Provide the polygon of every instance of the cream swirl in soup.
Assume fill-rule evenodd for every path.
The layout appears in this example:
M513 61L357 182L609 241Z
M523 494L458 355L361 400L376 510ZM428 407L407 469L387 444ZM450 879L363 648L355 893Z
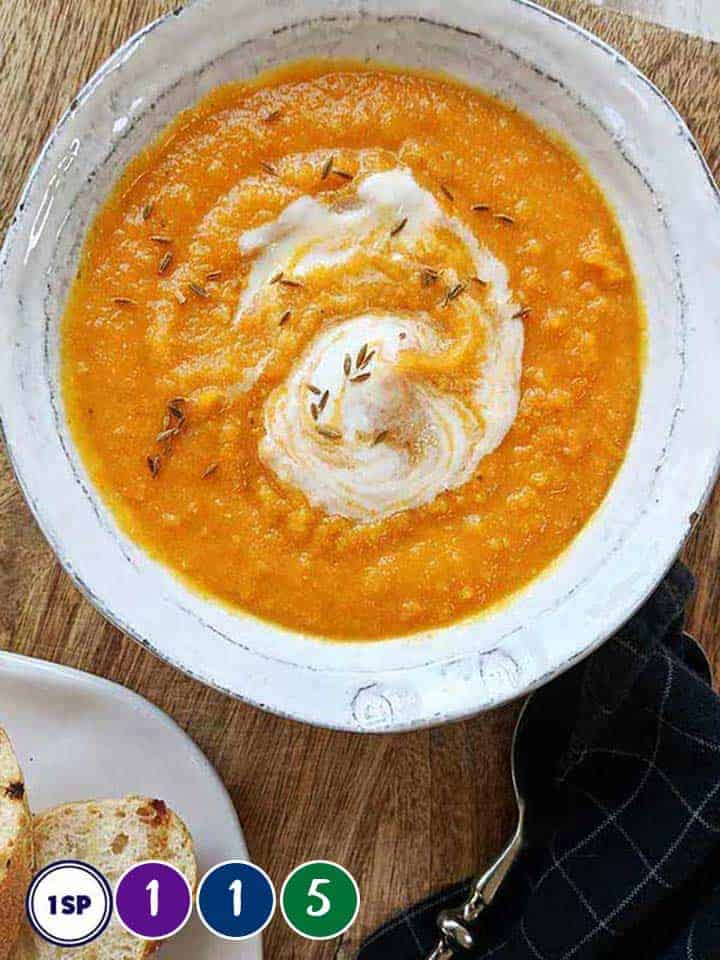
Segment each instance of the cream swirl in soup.
M302 284L310 274L320 274L328 286L338 282L338 274L350 270L373 287L387 262L424 276L429 286L443 280L434 308L412 313L388 312L378 307L355 314L329 316L294 364L287 378L271 392L264 406L265 435L260 444L260 457L279 479L300 489L311 503L328 513L367 522L432 502L440 492L463 485L476 470L480 461L500 444L515 418L519 401L523 332L518 307L511 296L505 266L482 247L463 222L446 214L432 194L403 167L367 175L339 205L305 195L293 201L271 222L241 234L240 249L255 258L235 319L238 324L267 297L274 297L276 284ZM462 362L463 376L452 375Z

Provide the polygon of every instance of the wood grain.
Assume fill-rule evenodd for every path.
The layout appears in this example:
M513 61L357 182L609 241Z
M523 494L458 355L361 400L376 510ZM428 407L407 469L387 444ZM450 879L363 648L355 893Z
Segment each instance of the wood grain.
M266 955L273 960L327 960L351 955L363 936L393 910L443 884L475 871L498 852L514 820L506 756L517 707L511 706L473 720L431 731L383 738L353 736L313 729L262 713L204 687L163 664L112 628L77 592L58 565L31 518L4 457L0 453L0 647L72 665L113 679L139 692L164 709L187 730L219 770L237 806L253 855L279 885L292 867L303 859L326 856L346 864L358 878L364 899L360 917L342 944L302 942L276 917L266 934ZM30 165L51 128L78 88L123 39L178 0L13 0L0 6L0 231L12 213ZM555 0L547 5L574 17L628 54L673 99L697 135L716 174L720 169L720 52L718 47L573 0ZM709 650L717 668L720 657L720 585L716 573L720 551L720 496L716 493L685 552L699 579L690 625Z

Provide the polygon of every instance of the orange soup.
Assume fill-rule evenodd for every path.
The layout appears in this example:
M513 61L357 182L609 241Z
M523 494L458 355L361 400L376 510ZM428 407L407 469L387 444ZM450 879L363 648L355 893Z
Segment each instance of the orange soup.
M127 168L89 233L62 327L63 390L71 431L91 478L126 533L203 594L289 628L332 639L376 639L451 624L507 597L542 571L568 546L603 500L626 452L636 413L642 366L643 314L622 233L597 184L569 148L515 109L443 77L348 63L311 62L218 90L180 117Z

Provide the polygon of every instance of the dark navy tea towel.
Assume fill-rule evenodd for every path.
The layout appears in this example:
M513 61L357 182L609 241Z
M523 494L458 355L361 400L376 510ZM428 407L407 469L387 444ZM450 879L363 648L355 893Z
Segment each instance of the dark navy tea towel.
M678 564L634 618L595 654L535 694L520 740L522 779L527 785L527 844L492 903L474 926L477 949L460 954L470 960L714 960L720 960L720 700L712 690L709 666L700 648L683 631L684 606L692 590L692 577ZM424 960L438 941L436 918L441 909L461 906L470 888L468 879L434 895L391 920L363 943L358 960Z

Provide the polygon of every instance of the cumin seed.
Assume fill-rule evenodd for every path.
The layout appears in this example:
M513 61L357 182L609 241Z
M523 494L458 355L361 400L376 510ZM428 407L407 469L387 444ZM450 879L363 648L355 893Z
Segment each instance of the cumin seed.
M329 390L326 389L321 398L318 405L318 410L321 414L326 407L329 397Z
M356 360L356 367L359 368L363 365L363 362L367 353L368 343L366 342L360 349L357 355Z
M310 409L313 420L317 421L319 416L319 409L317 403L311 403Z
M274 275L271 278L269 282L270 284L274 284L279 282L282 279L283 275L283 271L279 271Z
M136 305L136 301L128 297L122 296L116 296L112 298L113 302L119 305Z
M512 225L516 222L514 218L507 214L503 213L496 213L493 215L496 220Z
M352 361L350 355L346 354L344 360L343 364L343 368L345 376L348 376L350 373L352 365Z
M370 377L372 373L363 373L355 376L351 378L349 382L355 384L361 383L367 381Z
M489 282L484 280L479 277L475 275L475 276L471 277L471 280L476 283L482 287L487 287L489 284Z
M288 309L283 313L278 322L278 326L283 326L291 316L291 310Z
M323 164L321 172L321 180L326 180L332 170L334 161L334 156L330 155Z
M154 206L153 202L148 202L143 208L142 213L142 217L144 221L148 220L152 214Z
M147 462L148 468L153 479L157 477L160 470L161 464L161 460L160 456L147 456Z
M218 470L219 464L217 463L213 463L206 468L201 475L201 479L205 479L213 474Z
M198 297L204 299L208 299L209 295L206 289L200 285L191 281L188 285L190 290Z
M315 395L319 396L322 392L319 388L312 384L306 384L308 390Z
M477 212L485 212L491 209L490 205L483 203L478 203L471 205L471 210Z
M166 235L153 235L149 237L151 241L159 244L166 245L172 244L173 241L171 236Z
M531 314L531 308L527 307L523 307L513 315L512 319L519 319L524 320L528 318Z
M370 362L372 358L376 352L374 348L364 358L362 363L358 365L358 369L364 369Z
M222 270L215 270L210 272L206 276L206 281L211 281L219 279L222 275Z
M276 109L266 114L263 118L263 122L268 123L272 123L278 120L282 116L282 112L280 109Z
M379 432L374 439L372 443L373 446L377 445L387 438L389 432L387 429Z
M283 286L294 288L300 288L304 285L301 282L287 278L281 277L277 282Z
M156 443L162 443L172 439L174 437L179 433L179 426L174 426L164 430L156 436Z
M322 426L318 426L317 429L318 433L327 438L333 440L337 440L341 439L342 435L337 431L327 427Z
M278 172L274 166L270 163L266 161L261 161L260 165L264 171L270 175L277 177L279 176Z
M450 189L446 184L442 183L441 182L440 187L443 193L450 201L454 201L454 195Z
M333 167L332 173L336 176L347 181L350 181L354 179L354 175L346 171L334 168Z
M459 282L447 291L445 298L445 305L452 301L458 298L462 294L466 287L465 283Z
M173 259L173 255L171 251L167 251L162 258L159 264L158 269L158 274L161 275L167 271L171 264Z
M407 216L401 220L394 226L390 232L390 237L394 237L398 235L405 227L408 221Z

